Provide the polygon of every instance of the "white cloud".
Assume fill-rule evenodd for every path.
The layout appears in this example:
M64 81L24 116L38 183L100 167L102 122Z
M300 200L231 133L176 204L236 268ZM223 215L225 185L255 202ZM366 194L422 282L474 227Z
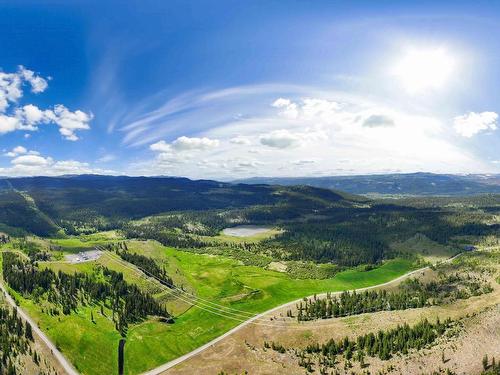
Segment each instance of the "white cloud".
M319 119L323 120L330 120L338 113L342 106L339 102L324 99L314 98L308 98L303 100L302 109L303 114L307 118Z
M95 160L100 163L105 163L110 162L116 160L117 157L113 154L106 154Z
M296 119L300 118L305 119L313 119L331 120L341 109L341 104L335 101L317 98L305 98L298 102L294 102L290 99L281 97L272 102L272 107L282 109L278 114L283 117L290 119Z
M91 169L89 163L81 162L73 160L65 160L61 161L57 161L50 167L54 174L75 174L88 173L92 173L93 169Z
M173 151L177 151L181 152L185 151L202 150L207 150L212 149L218 147L220 143L219 140L202 137L202 138L181 136L169 144L162 140L150 145L150 149L153 151L168 153Z
M172 147L176 150L182 151L187 150L205 150L214 148L219 146L219 140L206 138L207 137L199 138L195 137L191 138L183 136L178 138L172 143Z
M7 133L17 130L32 131L37 131L40 124L54 123L59 126L59 132L64 138L71 141L75 141L79 139L75 132L79 130L86 130L90 129L89 123L93 118L92 114L88 114L79 110L72 112L62 105L56 105L53 110L40 110L36 105L28 104L15 110L14 114L10 116L2 114L0 114L0 134Z
M4 154L5 156L10 157L15 157L22 154L26 154L28 151L25 147L21 146L16 146L10 151Z
M51 116L51 120L59 126L59 131L66 139L71 141L75 141L79 139L75 132L78 130L86 130L90 129L89 122L92 120L93 116L92 114L88 114L80 110L77 110L73 112L69 110L63 105L55 105L53 112L53 116Z
M29 151L25 149L21 149L21 145L11 151L16 150L17 154L13 156L10 167L4 168L0 168L0 174L8 176L52 176L68 174L116 174L114 170L109 170L94 168L88 163L74 160L54 160L53 158L40 155L37 151Z
M276 108L280 108L282 110L278 113L282 116L291 119L295 119L298 117L299 113L297 106L297 104L293 103L290 99L282 98L277 98L272 104L272 106Z
M169 144L163 140L160 141L155 143L149 146L150 150L160 152L171 152L172 149L170 144Z
M163 153L158 154L156 160L159 164L166 165L174 165L182 164L190 160L192 158L188 155L184 155L181 157L178 156L180 155L163 152Z
M278 108L285 108L291 105L292 103L293 102L289 99L279 97L281 98L276 99L272 104L273 107Z
M15 110L15 114L18 119L27 125L34 126L40 124L38 123L46 122L50 121L49 117L51 113L49 110L45 111L40 110L36 105L29 104Z
M157 142L149 146L150 150L158 153L153 163L154 164L153 168L163 171L172 169L184 164L188 163L192 164L193 152L197 154L197 159L196 166L203 168L215 167L215 163L211 162L206 163L198 160L200 153L202 155L218 147L220 144L219 140L205 137L191 137L182 136L170 143L168 143L163 140ZM139 168L143 167L139 162ZM176 174L183 174L181 173L173 173Z
M52 123L58 125L60 134L67 140L75 141L79 139L75 131L91 129L89 124L94 115L78 110L73 112L67 109L64 105L58 104L51 109L47 109L43 110L32 104L28 104L21 107L16 107L6 113L12 103L16 103L23 95L23 84L28 83L31 87L32 93L40 93L46 90L48 86L47 80L37 75L32 71L20 66L16 73L8 73L0 72L0 135L18 130L31 131L37 131L39 125Z
M43 78L37 75L32 71L27 69L20 65L19 69L18 74L20 74L26 82L29 82L32 88L31 92L36 93L40 93L44 91L48 86L48 85L47 81Z
M18 74L14 73L8 73L0 72L0 112L4 112L8 107L12 103L17 101L22 95L21 84L22 86L22 79Z
M45 79L37 75L32 71L27 69L22 66L19 66L18 71L14 73L10 73L0 72L0 112L5 112L11 103L15 103L22 97L23 93L22 87L25 82L31 84L31 91L34 93L41 93L46 89L48 85Z
M237 167L248 168L255 168L261 165L262 165L262 163L258 161L252 160L244 160L246 161L241 161L237 163Z
M32 167L36 166L37 167L41 167L46 166L52 163L52 159L51 158L47 158L37 155L22 155L17 157L16 157L10 162L15 165L16 165Z
M260 141L263 145L274 148L285 149L299 146L301 142L301 136L292 133L285 129L280 129L260 136Z
M5 114L0 114L0 134L3 134L11 132L16 130L20 128L22 124L21 122L18 118L4 115Z
M17 154L22 154L27 153L27 149L25 147L21 146L16 146L12 151Z
M494 112L483 112L479 113L473 112L468 113L454 118L454 127L456 132L462 136L469 138L481 132L491 130L496 130L497 126L498 114Z
M318 161L314 159L299 159L301 160L296 160L292 162L293 165L300 166L310 165L315 163Z

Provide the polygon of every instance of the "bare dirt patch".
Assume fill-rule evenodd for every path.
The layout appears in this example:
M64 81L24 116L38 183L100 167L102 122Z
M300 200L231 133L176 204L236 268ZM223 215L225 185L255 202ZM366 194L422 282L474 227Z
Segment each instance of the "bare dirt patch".
M287 270L287 266L285 263L281 262L270 262L267 268L270 270L272 270L280 272L286 272Z

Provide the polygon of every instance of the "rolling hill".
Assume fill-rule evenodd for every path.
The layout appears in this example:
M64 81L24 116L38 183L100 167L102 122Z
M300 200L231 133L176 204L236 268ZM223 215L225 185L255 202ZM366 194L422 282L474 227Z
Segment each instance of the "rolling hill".
M342 202L348 205L357 198L342 193L320 188L302 186L294 187L284 187L261 185L235 184L206 180L190 180L186 178L168 177L137 177L117 176L79 175L77 176L6 178L0 179L0 223L11 227L20 228L39 235L54 234L59 229L55 223L61 224L66 221L90 223L95 227L105 227L111 222L124 221L166 212L192 210L197 211L269 205L309 210L323 207Z

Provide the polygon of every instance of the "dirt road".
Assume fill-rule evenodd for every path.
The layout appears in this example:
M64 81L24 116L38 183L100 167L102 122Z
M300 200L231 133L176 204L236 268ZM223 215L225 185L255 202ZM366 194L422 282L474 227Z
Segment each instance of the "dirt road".
M64 356L55 346L51 341L40 329L34 321L30 318L28 314L23 311L20 307L18 307L13 299L9 294L5 286L0 281L0 288L4 295L6 300L12 307L16 308L19 316L30 324L33 330L37 335L50 350L51 352L57 360L68 375L77 375L79 374L72 365Z

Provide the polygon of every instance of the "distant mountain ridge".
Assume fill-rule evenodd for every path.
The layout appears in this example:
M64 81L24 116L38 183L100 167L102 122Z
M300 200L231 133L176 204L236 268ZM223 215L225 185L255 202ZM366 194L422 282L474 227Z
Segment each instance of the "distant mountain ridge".
M307 185L322 188L339 190L353 194L370 195L404 195L427 196L439 195L444 196L459 196L483 194L500 194L500 174L472 174L466 175L419 173L403 174L364 175L342 176L308 177L258 177L233 181L234 183L264 184L290 186L295 185Z

